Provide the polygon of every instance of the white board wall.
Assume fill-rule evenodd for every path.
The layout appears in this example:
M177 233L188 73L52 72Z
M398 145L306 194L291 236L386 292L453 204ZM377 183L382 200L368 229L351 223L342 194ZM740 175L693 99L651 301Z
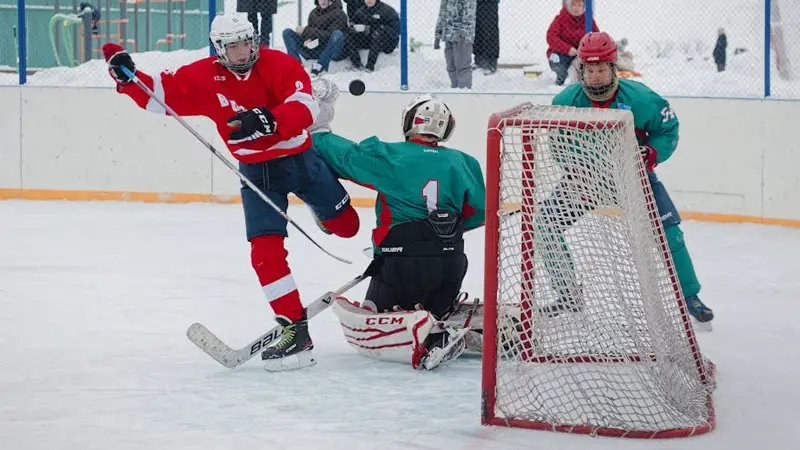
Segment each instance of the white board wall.
M0 189L63 190L178 193L238 196L239 180L173 119L139 110L131 100L109 89L20 87L0 87L0 169ZM733 215L800 220L800 182L795 174L800 164L800 144L796 140L800 102L759 100L679 98L670 100L681 122L681 140L675 156L656 170L681 210ZM400 110L415 94L395 93L368 93L358 98L343 93L338 102L334 131L357 141L375 134L384 140L400 140ZM486 126L489 113L507 109L522 102L549 103L550 96L441 94L457 117L457 129L448 144L472 154L483 163L486 150ZM211 121L203 118L192 118L188 121L230 158ZM347 184L354 198L371 198L375 196L365 188Z

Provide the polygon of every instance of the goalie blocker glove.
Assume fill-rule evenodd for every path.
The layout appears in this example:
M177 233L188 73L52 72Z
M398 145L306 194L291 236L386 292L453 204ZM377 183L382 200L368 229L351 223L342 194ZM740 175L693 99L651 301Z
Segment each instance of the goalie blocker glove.
M115 43L110 42L103 45L102 49L104 57L109 66L108 69L109 73L116 82L120 84L125 84L130 82L131 78L126 75L120 67L125 67L132 73L136 73L135 64L130 56L123 47Z
M269 136L277 133L277 124L274 116L268 108L264 107L258 107L235 115L228 120L228 126L237 128L230 132L228 138L228 144L237 144L242 142L255 140L265 136Z

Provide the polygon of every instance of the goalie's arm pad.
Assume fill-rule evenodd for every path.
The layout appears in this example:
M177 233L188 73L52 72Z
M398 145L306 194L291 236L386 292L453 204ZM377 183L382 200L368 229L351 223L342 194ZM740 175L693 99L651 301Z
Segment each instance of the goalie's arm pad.
M375 313L356 306L345 299L339 298L333 303L333 310L339 320L345 339L358 353L377 360L404 363L409 363L415 368L425 350L424 343L436 323L433 317L428 311L410 311L386 313Z

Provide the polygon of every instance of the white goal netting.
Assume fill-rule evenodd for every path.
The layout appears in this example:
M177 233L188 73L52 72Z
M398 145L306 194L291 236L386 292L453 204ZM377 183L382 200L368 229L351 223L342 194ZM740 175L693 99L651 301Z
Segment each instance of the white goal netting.
M641 437L664 437L696 434L712 429L714 422L711 394L713 387L713 366L705 361L697 345L638 149L630 111L528 105L496 118L498 123L488 131L494 134L498 149L489 145L487 185L491 197L495 181L497 202L487 201L489 214L497 214L497 222L487 221L487 244L496 247L496 270L487 268L487 311L496 303L496 328L486 336L496 344L485 346L484 363L493 365L483 390L490 392L484 411L485 422L566 431Z

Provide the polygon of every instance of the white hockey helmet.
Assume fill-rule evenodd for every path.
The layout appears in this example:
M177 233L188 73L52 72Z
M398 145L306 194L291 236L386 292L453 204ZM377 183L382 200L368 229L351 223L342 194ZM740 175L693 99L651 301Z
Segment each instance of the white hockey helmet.
M455 126L455 120L448 106L440 100L428 94L415 97L402 111L402 124L404 136L409 137L418 134L423 135L434 136L441 142L446 141L452 133Z
M209 38L217 53L217 57L224 66L235 72L244 73L252 67L258 58L259 54L259 38L256 34L252 23L248 20L244 14L238 13L217 15L212 21ZM250 40L252 46L250 58L246 63L233 63L228 59L226 45Z

